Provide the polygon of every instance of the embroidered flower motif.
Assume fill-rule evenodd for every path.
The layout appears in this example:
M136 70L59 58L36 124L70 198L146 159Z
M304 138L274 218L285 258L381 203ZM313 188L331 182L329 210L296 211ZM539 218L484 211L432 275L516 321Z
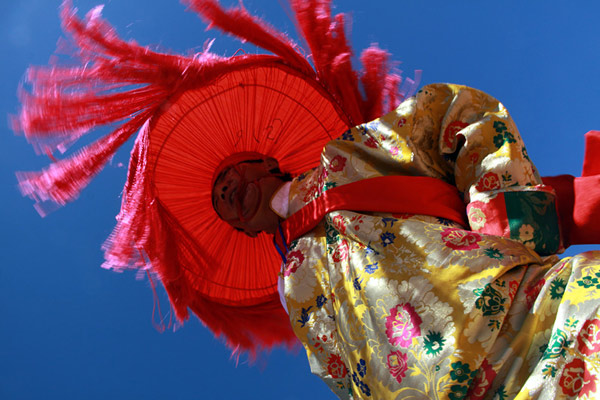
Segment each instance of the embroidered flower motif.
M479 192L491 191L492 190L499 189L501 186L499 177L496 173L492 172L488 172L478 182L475 187Z
M306 259L306 254L301 253L298 249L288 253L287 260L283 273L286 294L287 292L289 297L299 303L303 303L309 301L314 305L313 299L315 295L315 288L317 285L317 277L315 273L314 268L310 268L305 265Z
M584 324L581 330L577 339L578 345L578 349L582 354L586 355L590 355L600 352L600 319L594 319L592 320L587 320Z
M454 224L454 221L440 217L436 217L438 223L445 226L450 226Z
M531 225L527 224L523 224L519 229L519 239L523 242L525 242L533 239L534 235L534 229Z
M321 294L317 297L316 302L316 304L318 308L320 308L327 302L327 298L322 294Z
M344 378L347 374L347 368L343 362L340 356L336 354L331 354L327 362L327 370L330 376L334 379L339 379Z
M504 133L504 137L507 142L510 143L516 143L516 140L513 134L512 133L507 131L507 132Z
M383 247L385 247L388 245L392 244L396 238L395 234L391 232L386 232L380 235Z
M284 276L287 277L296 272L296 271L303 262L305 258L301 251L293 251L288 253L286 260L287 260L284 269Z
M366 265L365 268L365 272L367 272L369 274L373 274L378 268L378 262L374 262L374 263Z
M342 134L342 139L348 141L354 141L354 136L353 138L352 130L350 129L348 130Z
M367 147L373 148L377 148L378 147L378 143L377 142L373 137L369 137L364 143Z
M564 356L567 348L571 342L567 340L567 336L565 332L558 328L552 335L543 354L542 359L555 359Z
M460 250L465 251L477 249L479 248L478 242L482 240L482 237L478 234L474 232L467 231L457 228L446 228L441 232L441 236L446 246L451 248L455 250Z
M397 125L399 127L403 127L406 123L406 118L403 117L398 120Z
M389 222L389 224L390 228L394 226L394 222L397 222L397 219L395 218L384 217L380 220L383 222L385 228L386 227L387 227Z
M494 121L493 126L496 132L501 133L502 133L507 130L506 124L502 121Z
M551 282L550 291L551 299L556 300L558 300L562 298L565 290L566 284L566 283L563 278L558 278Z
M304 202L309 203L320 195L319 190L319 186L317 185L312 185L307 189L303 199Z
M443 349L445 341L442 337L441 333L429 331L427 335L425 336L424 341L424 346L426 354L434 356L438 355Z
M335 215L332 221L333 225L337 231L343 235L347 234L346 233L346 229L345 222L344 218L340 215Z
M494 259L501 260L505 257L504 256L500 250L493 248L488 248L484 250L484 254L490 258Z
M450 388L451 392L447 395L450 400L464 400L465 397L468 389L468 386L462 385L452 385Z
M346 158L340 155L336 155L331 161L329 165L329 168L331 172L338 172L344 169L346 162Z
M590 276L584 276L586 277L582 277L582 279L578 280L577 283L578 285L585 288L589 288L598 284L598 278Z
M483 228L486 222L486 216L484 212L479 208L471 207L468 213L468 219L471 227L474 231L478 231Z
M360 359L359 363L357 363L357 371L360 376L360 377L364 377L366 374L366 369L367 369L365 360L364 359Z
M328 182L324 184L322 190L323 193L332 188L336 187L337 185L337 183L335 182Z
M369 386L359 379L359 378L356 372L354 372L352 376L352 379L354 383L366 396L370 396L371 394Z
M348 243L345 239L340 242L340 243L335 249L332 255L332 258L334 262L340 262L345 260L348 256Z
M502 147L504 143L504 135L500 134L493 136L493 140L494 144L498 149Z
M580 398L596 391L596 386L595 377L587 369L584 361L577 358L565 365L562 375L559 382L562 392L568 396L577 396Z
M498 400L504 400L508 399L506 390L505 385L502 385L496 390L495 395Z
M467 395L467 398L474 400L478 400L483 399L486 394L488 390L491 386L497 374L489 363L487 359L485 359L481 365L478 373L472 383Z
M499 291L493 288L491 284L487 284L481 292L475 303L476 308L482 310L483 316L494 316L499 314L504 311L504 304L506 300Z
M470 124L460 121L454 121L448 124L443 134L443 141L446 146L452 149L455 141L456 135L461 130Z
M339 237L339 232L335 225L335 223L330 223L326 220L325 224L326 238L326 242L328 245L335 244L337 241Z
M310 319L312 306L307 307L309 308L302 308L300 315L300 317L297 321L299 324L300 322L301 327L305 327L306 323L309 322Z
M400 351L396 351L391 353L387 357L387 366L389 370L391 375L395 378L398 383L401 383L408 369L408 356Z
M450 375L452 379L461 383L469 379L472 372L471 373L470 367L468 363L463 363L458 361L451 364L451 368Z
M390 152L393 156L397 156L400 152L399 148L397 146L393 146L390 148Z
M412 344L413 339L421 335L420 328L422 321L414 308L408 303L401 303L390 309L390 315L385 318L386 334L391 344L395 346L408 347Z

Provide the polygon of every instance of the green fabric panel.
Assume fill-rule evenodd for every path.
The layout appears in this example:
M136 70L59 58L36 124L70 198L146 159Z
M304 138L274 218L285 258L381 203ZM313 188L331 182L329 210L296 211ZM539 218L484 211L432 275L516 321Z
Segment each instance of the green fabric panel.
M545 192L533 191L524 191L520 192L504 192L507 213L510 229L510 237L525 244L529 247L534 249L539 255L547 255L557 253L560 243L560 233L554 195Z

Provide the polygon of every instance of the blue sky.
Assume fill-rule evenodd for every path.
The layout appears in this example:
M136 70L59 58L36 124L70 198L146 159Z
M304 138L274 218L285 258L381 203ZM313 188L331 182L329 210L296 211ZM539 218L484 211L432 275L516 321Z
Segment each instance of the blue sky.
M334 399L324 384L310 374L304 353L275 349L251 366L242 358L239 365L229 358L229 350L193 319L174 332L158 333L152 326L153 295L147 280L138 280L133 273L119 274L101 269L102 255L100 246L111 231L120 205L120 193L125 176L130 142L75 202L41 220L28 200L19 195L13 173L18 170L37 170L49 163L46 157L37 157L23 138L14 136L6 123L1 125L0 178L2 194L0 252L0 397L4 399L238 399ZM501 100L512 114L542 175L580 174L584 132L600 128L600 35L597 29L600 2L531 1L527 2L370 1L338 0L337 12L349 12L353 22L350 36L357 51L375 42L392 53L407 76L417 69L423 69L423 84L438 82L460 83L481 89ZM0 4L1 89L0 108L5 115L18 111L16 91L28 64L46 64L61 34L58 17L59 0L22 0ZM113 0L107 2L103 15L118 28L120 36L179 52L198 51L207 38L217 37L212 51L232 55L241 45L212 31L206 32L203 23L176 0ZM245 6L295 38L295 27L278 1L245 0ZM81 15L98 3L92 0L73 0ZM598 246L571 248L571 254ZM166 296L159 293L165 311Z

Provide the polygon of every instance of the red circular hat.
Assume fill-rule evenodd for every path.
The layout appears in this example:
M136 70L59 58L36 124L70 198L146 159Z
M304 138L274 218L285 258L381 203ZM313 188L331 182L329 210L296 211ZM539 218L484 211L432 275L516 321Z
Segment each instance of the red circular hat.
M230 314L230 306L247 307L275 303L279 320L280 308L277 290L277 279L281 261L269 235L263 233L256 238L250 238L219 219L212 206L211 192L214 173L220 169L223 161L237 155L247 159L252 154L260 154L278 159L281 169L294 175L314 167L324 144L348 128L348 122L323 88L283 64L259 61L256 65L225 74L199 89L186 90L171 103L168 109L150 123L148 157L152 196L159 203L157 207L162 219L177 222L171 227L170 242L178 258L185 257L185 261L163 263L169 274L177 275L178 285L186 285L186 293L192 293L187 305L200 315L205 314L193 304L198 297L211 302L219 311L214 322L204 321L213 326L225 321L235 329L244 323L237 310ZM271 315L250 322L246 330L262 325L270 319ZM289 329L286 317L282 327L272 326L269 331Z
M166 289L178 319L187 319L190 308L217 336L224 335L231 348L253 351L279 343L294 343L294 336L277 292L277 276L281 261L266 233L250 239L219 219L211 204L212 177L226 159L256 152L277 159L283 171L296 175L317 165L322 147L352 125L371 120L398 103L403 97L397 89L401 77L388 71L387 53L372 46L360 56L365 69L359 74L353 70L350 59L352 52L345 39L343 16L332 19L328 1L291 1L303 36L311 49L314 69L288 38L241 9L223 10L215 0L187 0L188 4L211 24L267 50L275 55L243 55L224 59L206 51L193 58L161 53L118 38L114 30L100 16L100 7L90 11L82 21L66 1L62 10L63 26L79 48L80 67L31 68L28 75L33 90L21 93L22 111L13 122L14 130L21 131L43 153L63 148L97 126L118 122L117 129L66 159L56 161L43 171L19 174L21 191L38 201L37 208L43 215L51 204L62 205L76 198L81 190L130 136L139 131L131 156L117 227L104 246L107 268L145 268L157 274ZM409 79L408 92L417 85Z

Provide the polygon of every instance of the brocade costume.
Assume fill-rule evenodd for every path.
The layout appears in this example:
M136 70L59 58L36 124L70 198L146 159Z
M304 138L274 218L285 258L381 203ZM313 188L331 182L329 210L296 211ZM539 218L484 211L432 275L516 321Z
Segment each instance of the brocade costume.
M306 349L312 372L321 377L340 398L457 399L504 399L595 398L600 391L600 362L597 355L600 348L600 252L590 252L561 260L554 254L561 249L553 191L542 183L514 123L501 103L480 91L457 85L436 84L424 87L415 98L408 99L394 111L374 121L353 128L325 146L320 166L295 178L289 186L289 216L330 188L372 177L395 174L436 177L456 186L464 197L470 228L433 216L336 211L328 214L315 229L291 243L282 272L287 306L293 330Z

